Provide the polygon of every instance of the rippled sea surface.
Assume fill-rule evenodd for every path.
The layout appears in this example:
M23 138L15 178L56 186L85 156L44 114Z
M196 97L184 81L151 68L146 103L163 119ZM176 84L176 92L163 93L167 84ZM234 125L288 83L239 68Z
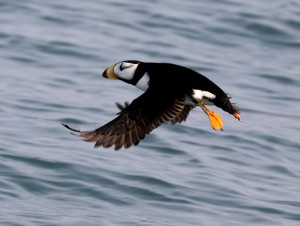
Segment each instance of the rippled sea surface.
M300 4L298 0L250 1L227 0L213 1L181 0L151 1L91 0L87 1L77 0L72 1L0 0L0 221L0 225L16 226L21 225L106 225L163 225L174 226L191 225L234 226L257 225L300 225L300 15ZM93 144L84 142L69 133L60 123L64 122L81 129L93 129L113 119L118 111L114 102L131 101L141 94L139 90L122 82L107 80L100 76L105 68L111 64L126 59L157 62L169 62L189 67L204 74L223 88L240 107L242 122L214 107L224 120L224 131L215 131L211 129L207 118L200 109L195 109L190 115L186 123L176 126L164 125L157 129L138 146L116 152L112 149L93 148Z

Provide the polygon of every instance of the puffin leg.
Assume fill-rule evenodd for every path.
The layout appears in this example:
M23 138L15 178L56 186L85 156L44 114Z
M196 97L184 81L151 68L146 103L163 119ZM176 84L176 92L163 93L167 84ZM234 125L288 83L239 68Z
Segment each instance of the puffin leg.
M223 130L223 125L222 118L215 112L208 109L201 100L198 99L198 106L200 106L203 111L208 115L209 119L211 125L214 130Z

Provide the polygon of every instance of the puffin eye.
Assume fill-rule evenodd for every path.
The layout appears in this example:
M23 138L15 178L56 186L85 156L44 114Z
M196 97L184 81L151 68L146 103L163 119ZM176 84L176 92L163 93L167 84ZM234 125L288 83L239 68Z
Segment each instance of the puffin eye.
M120 65L119 69L122 71L123 70L125 69L121 66L123 66L123 61Z
M124 63L123 61L120 65L119 69L122 71L125 69L129 68L133 66L132 64L129 65L125 63L126 64L122 64Z

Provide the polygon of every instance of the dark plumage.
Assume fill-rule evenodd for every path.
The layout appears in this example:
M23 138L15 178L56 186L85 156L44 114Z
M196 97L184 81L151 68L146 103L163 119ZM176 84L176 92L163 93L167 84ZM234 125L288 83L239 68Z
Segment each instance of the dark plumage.
M214 83L204 76L190 69L178 65L165 63L147 63L136 61L123 61L112 65L103 72L103 76L110 79L118 79L135 86L145 92L137 98L133 100L131 104L117 105L120 110L117 117L108 123L92 131L82 131L72 128L65 124L62 124L67 128L78 133L87 141L95 142L95 147L99 146L108 147L115 145L115 151L124 146L126 149L132 145L136 145L149 133L163 123L170 123L175 124L185 121L190 111L197 106L200 106L209 117L211 124L214 129L222 129L222 118L214 112L206 108L205 105L213 104L218 107L240 119L239 111L235 104L231 103L225 92Z

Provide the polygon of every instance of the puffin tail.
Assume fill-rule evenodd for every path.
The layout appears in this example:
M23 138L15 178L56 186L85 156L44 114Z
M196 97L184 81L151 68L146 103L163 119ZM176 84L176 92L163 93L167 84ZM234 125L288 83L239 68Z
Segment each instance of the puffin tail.
M222 97L217 99L213 101L216 106L219 107L226 112L233 115L236 119L241 120L240 113L239 109L236 104L230 101L231 97L228 97L225 93Z

